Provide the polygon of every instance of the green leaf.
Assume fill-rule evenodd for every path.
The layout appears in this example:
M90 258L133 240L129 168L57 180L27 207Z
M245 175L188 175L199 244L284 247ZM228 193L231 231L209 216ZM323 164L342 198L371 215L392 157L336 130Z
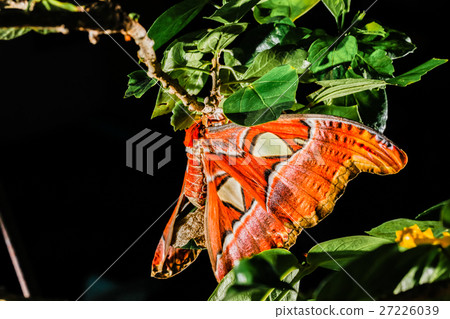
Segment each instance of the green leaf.
M348 106L324 105L319 105L311 108L302 109L300 113L305 114L323 114L341 117L345 118L362 123L358 110L358 105Z
M294 21L314 7L321 0L264 0L259 3L254 9L254 16L256 21L261 24L273 22L277 17L289 17L293 21Z
M445 255L440 247L436 247L428 246L428 248L423 255L419 256L415 262L415 264L403 278L394 290L393 294L396 294L407 291L421 285L428 284L443 280L446 280L450 278L450 259Z
M337 22L339 18L339 17L348 12L348 8L346 6L346 0L322 0L322 2L332 14L334 17Z
M289 109L295 101L295 97L298 84L297 71L289 65L284 65L273 69L251 84L239 90L224 101L223 108L225 115L232 121L238 124L246 126L251 126L275 120L280 116L282 111Z
M281 43L283 45L291 44L299 47L306 48L310 48L313 42L319 39L331 39L333 38L322 29L314 29L312 30L307 28L301 27L297 27L295 28L291 28L288 33L283 39Z
M202 62L203 53L190 49L196 46L196 42L186 43L179 39L170 45L165 52L165 56L162 63L162 70L169 73L172 78L177 79L180 85L185 88L188 93L192 95L198 94L202 89L206 83L210 72L209 69L209 62Z
M403 74L387 80L389 84L397 85L403 87L407 86L420 80L422 76L429 72L431 70L447 62L447 59L440 59L434 58L409 71Z
M448 279L450 275L449 269L450 265L449 259L443 254L440 246L422 245L405 251L396 244L386 244L356 259L345 267L345 271L339 271L333 274L321 284L314 294L316 300L368 300L388 297L396 293L427 283Z
M178 101L172 111L173 114L171 118L171 122L170 122L174 129L174 131L187 129L188 128L194 123L195 119L195 114L189 111L187 107L184 106L183 102L179 101Z
M185 27L191 21L196 17L203 8L209 1L207 0L186 0L172 6L156 19L148 31L148 36L155 41L154 49L156 50L166 43Z
M296 300L297 294L293 288L298 290L299 272L297 258L291 253L284 249L272 249L267 250L248 259L240 260L238 264L221 281L209 299L210 301L227 300L238 300L242 301L257 300Z
M32 30L33 29L25 27L21 28L17 28L13 27L14 28L0 28L0 40L11 40L13 39L24 35Z
M222 7L215 12L210 17L206 17L206 19L210 19L225 24L237 22L261 0L230 0L225 3Z
M199 33L185 35L176 40L168 46L164 53L164 57L161 63L163 71L168 73L172 78L176 79L181 86L184 87L189 94L195 95L199 93L208 79L207 70L209 66L201 61L203 54L197 51L191 49L197 47ZM155 107L152 114L152 119L158 116L170 113L174 109L175 105L179 100L175 95L169 94L166 89L160 87L156 100ZM189 49L189 53L184 49Z
M222 66L219 73L220 89L220 93L226 98L233 94L241 88L241 81L239 80L243 75L240 71L240 65L232 66L227 66L233 64L229 64L226 66ZM228 57L228 62L232 62L232 58ZM236 60L234 60L234 63L240 63ZM227 52L225 52L224 56L227 56Z
M345 95L340 97L336 97L330 100L326 101L326 105L349 106L357 105L361 122L373 128L378 131L383 132L386 126L388 106L387 96L386 91L383 87L382 82L378 82L381 84L379 88L361 91L350 95ZM356 58L352 63L352 67L346 70L343 65L339 65L326 73L321 74L320 78L325 78L329 76L332 78L340 78L347 77L347 80L352 81L356 81L355 86L358 81L379 81L383 81L368 78L364 78L353 71L358 67L355 62ZM314 93L321 93L324 88ZM375 87L379 85L374 82ZM386 86L389 83L385 82Z
M443 226L449 228L450 226L450 200L447 200L443 206L441 210L441 220L443 224Z
M394 68L392 59L388 56L386 51L379 49L374 50L370 55L366 56L364 56L364 61L374 70L378 73L382 75L388 75L392 76L394 72Z
M306 105L298 103L294 103L290 109L290 111L292 111L296 113L301 113L299 114L303 113L302 111L307 110L309 110L310 109L306 107ZM309 112L305 112L304 113L308 113Z
M129 79L128 83L128 87L125 93L124 98L129 98L127 97L135 96L136 98L140 98L147 91L157 83L157 80L150 78L144 70L138 70L128 74Z
M379 49L370 51L370 53L366 53L360 50L351 63L350 68L347 69L346 73L346 77L355 78L361 77L371 79L371 78L380 79L388 79L392 78L394 72L394 68L392 58L388 55L386 51Z
M358 50L358 46L356 38L353 36L346 36L334 47L330 48L335 41L331 38L320 38L313 42L308 51L308 61L312 64L310 69L314 74L337 65L347 62L351 62L354 58Z
M307 261L310 265L335 270L340 270L352 261L368 252L372 251L383 245L391 243L391 241L381 238L366 236L351 236L347 237L339 238L320 243L311 248L307 255Z
M384 29L389 33L387 37L380 40L370 41L369 45L371 45L375 49L380 49L385 50L392 59L401 58L413 52L417 48L412 42L409 36L402 32L387 28Z
M160 87L158 94L153 112L151 117L152 119L157 117L163 115L167 114L171 112L175 106L175 104L180 100L174 95L172 95L167 92L167 90L162 87Z
M77 12L81 11L80 10L80 8L78 6L68 2L64 2L55 0L43 0L42 2L45 7L49 10L53 10L58 9L66 11Z
M381 88L381 89L368 90L354 94L353 96L358 106L359 113L361 117L362 121L365 125L369 126L382 133L386 127L388 107L388 102L387 97L386 90Z
M248 24L246 23L236 23L232 24L229 24L219 27L208 32L198 43L198 51L205 53L212 53L217 54L224 49L240 35L246 28Z
M233 289L234 288L239 291L236 286L241 286L238 288L260 288L265 289L269 288L288 289L292 288L286 283L280 280L279 276L274 268L268 261L263 258L254 257L252 260L248 259L242 259L234 268L234 270L236 277Z
M371 22L366 24L364 28L365 29L357 29L357 32L361 34L375 36L387 37L387 33L385 30L381 25L374 21Z
M260 53L266 50L270 49L279 44L282 44L284 39L291 30L295 30L295 24L293 27L290 18L283 18L271 24L258 25L257 27L247 31L242 36L239 47L234 49L234 53L236 57L242 64L247 66L251 64L254 58ZM297 39L300 37L294 37Z
M301 49L296 49L291 46L276 46L258 54L250 66L241 78L244 79L248 79L262 76L275 67L288 64L295 68L299 74L300 74L307 70L309 64L306 60L307 52Z
M381 26L375 22L367 23L365 29L359 29L355 28L359 46L362 51L369 54L374 50L380 49L386 51L389 57L395 59L403 57L414 51L416 47L408 36L404 33L396 30Z
M202 61L203 54L196 50L198 41L204 34L204 32L194 32L181 37L170 44L164 52L164 57L161 64L162 70L168 73L172 78L176 79L179 83L189 94L194 95L198 94L207 82L209 71L209 64ZM169 94L166 89L160 88L153 113L152 118L169 113L174 109L176 102L180 100L174 95Z
M366 232L368 234L379 238L383 238L394 242L396 238L396 231L400 231L407 227L410 227L417 224L419 228L423 231L429 228L431 228L435 236L439 236L442 231L442 224L438 221L421 221L401 218L399 219L395 219L384 223Z
M441 214L442 209L450 200L446 200L427 209L426 210L415 217L416 220L424 219L426 217L430 220L439 220L441 217L440 212Z
M359 79L351 78L347 79L329 80L319 81L315 82L323 87L322 88L308 96L308 100L310 101L310 106L317 104L321 102L334 99L356 93L377 88L383 88L386 86L386 82L381 80L369 79L357 78Z

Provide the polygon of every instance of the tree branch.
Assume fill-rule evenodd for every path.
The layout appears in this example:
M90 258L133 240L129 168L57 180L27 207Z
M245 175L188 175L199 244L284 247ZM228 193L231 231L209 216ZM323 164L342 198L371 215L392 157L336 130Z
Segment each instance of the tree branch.
M75 31L89 31L89 30L101 32L109 31L110 32L121 32L124 28L124 24L128 17L121 9L119 5L114 5L108 2L94 3L86 7L77 7L80 9L76 12L61 10L53 10L49 11L41 8L30 11L19 9L4 9L0 10L0 28L22 28L45 29L51 30L55 28L59 29L63 27L68 30ZM102 27L101 29L95 21L98 21Z
M148 69L148 76L156 79L161 83L164 88L168 89L170 94L174 94L182 101L184 105L188 107L190 111L199 111L203 110L204 106L203 104L197 101L196 97L189 94L187 92L183 87L179 85L178 81L170 77L171 76L162 70L161 65L157 59L155 50L153 49L154 41L147 36L147 32L136 20L129 19L126 28L125 32L134 39L135 43L140 47L138 54L141 59Z
M0 9L0 29L20 29L27 28L39 31L44 30L66 34L70 31L85 31L89 32L90 41L95 44L100 34L105 34L120 33L126 36L130 36L139 47L138 56L148 69L147 73L149 77L157 79L168 92L175 95L192 111L201 111L205 107L202 103L197 101L196 97L191 95L173 78L162 70L161 65L157 59L156 53L153 47L155 42L147 36L147 32L141 24L127 15L119 5L108 2L100 1L91 4L85 7L77 7L77 11L59 10L38 10L28 11L14 8Z

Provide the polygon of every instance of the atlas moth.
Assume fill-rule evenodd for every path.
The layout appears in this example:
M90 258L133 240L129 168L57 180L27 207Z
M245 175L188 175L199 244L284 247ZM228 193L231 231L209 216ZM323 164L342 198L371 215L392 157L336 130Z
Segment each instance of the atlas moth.
M312 114L299 114L283 115L274 121L250 127L241 126L229 122L219 108L214 113L207 115L187 129L184 143L186 147L187 165L180 197L157 246L152 265L152 276L159 278L169 278L181 272L195 260L203 249L207 249L215 277L219 281L230 271L239 260L272 248L291 248L302 230L314 226L332 212L338 198L342 195L348 182L362 172L367 172L382 175L398 173L407 163L407 155L387 138L374 130L357 122L335 116Z

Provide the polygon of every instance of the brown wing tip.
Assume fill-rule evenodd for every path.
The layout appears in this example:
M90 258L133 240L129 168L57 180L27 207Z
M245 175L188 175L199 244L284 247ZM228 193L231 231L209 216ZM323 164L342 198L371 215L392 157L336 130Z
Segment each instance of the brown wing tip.
M372 135L371 138L367 137L366 143L355 143L360 150L352 156L354 163L360 171L372 173L381 175L396 174L405 167L408 161L408 157L406 153L383 135L366 132Z
M408 156L404 151L388 140L387 139L381 141L379 145L384 150L385 154L384 154L386 158L381 159L385 163L384 167L381 167L381 171L377 174L395 174L402 170L406 165L408 161Z
M151 277L158 279L167 279L173 276L174 274L169 270L170 271L165 271L159 267L157 266L153 266L152 268Z
M197 258L201 251L200 249L185 249L175 248L170 246L167 256L164 260L160 259L156 253L153 262L151 276L158 279L166 279L174 276L178 274L188 267Z
M397 147L398 154L399 152L398 160L397 172L404 168L408 162L408 157L406 153L402 150L398 148Z

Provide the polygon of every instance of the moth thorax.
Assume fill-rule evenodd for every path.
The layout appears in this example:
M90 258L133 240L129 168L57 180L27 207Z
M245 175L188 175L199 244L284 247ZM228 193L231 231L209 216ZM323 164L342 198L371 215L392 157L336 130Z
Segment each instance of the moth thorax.
M218 126L226 124L228 121L226 117L224 116L223 111L221 108L215 108L210 112L206 114L205 114L202 120L203 124L207 127L214 126Z

